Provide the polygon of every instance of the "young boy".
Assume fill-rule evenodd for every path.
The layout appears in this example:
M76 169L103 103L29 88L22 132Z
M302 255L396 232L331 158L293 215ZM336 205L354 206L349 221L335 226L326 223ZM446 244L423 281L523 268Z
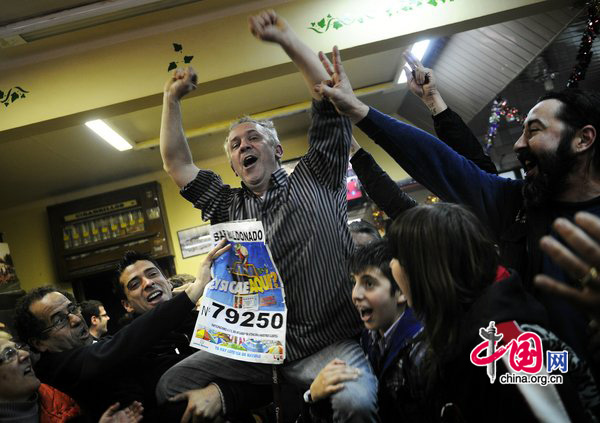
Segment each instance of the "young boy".
M349 258L349 269L354 281L352 300L360 315L366 329L362 333L361 344L379 381L378 398L380 419L384 422L396 420L403 416L411 416L410 403L407 399L414 396L407 389L407 372L411 372L419 349L418 335L423 328L406 304L406 299L394 281L389 265L391 257L386 241L380 240L358 249ZM316 417L323 417L329 407L326 399L334 393L344 389L344 382L358 378L359 371L343 361L336 358L327 364L317 376L304 396L305 402L313 404L310 411Z

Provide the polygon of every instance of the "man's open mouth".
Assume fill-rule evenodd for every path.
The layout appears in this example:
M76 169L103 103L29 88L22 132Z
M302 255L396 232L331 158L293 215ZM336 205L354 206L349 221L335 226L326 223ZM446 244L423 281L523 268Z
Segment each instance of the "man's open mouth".
M247 155L243 160L243 164L244 168L246 168L252 166L258 159L257 157L252 155Z
M147 300L148 302L152 302L162 296L162 291L155 291L153 292L147 296Z
M527 174L528 174L536 168L538 163L536 158L530 153L528 152L518 153L518 159L522 165L526 173Z

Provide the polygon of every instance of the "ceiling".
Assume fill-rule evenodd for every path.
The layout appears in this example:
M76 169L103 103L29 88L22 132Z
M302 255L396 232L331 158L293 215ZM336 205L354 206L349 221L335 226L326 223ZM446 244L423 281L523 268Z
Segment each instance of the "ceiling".
M160 0L82 1L7 2L0 23L0 91L22 83L30 90L26 97L0 109L0 167L2 174L0 209L7 209L33 201L161 170L162 164L157 150L163 82L167 77L166 66L178 54L169 49L172 42L181 42L185 53L192 53L200 76L199 89L183 103L183 119L195 160L206 160L220 158L227 122L243 114L262 114L274 118L282 139L305 133L308 125L306 88L296 70L276 47L266 46L249 36L243 24L247 15L272 6L289 20L303 39L316 49L338 44L354 87L365 101L387 113L395 113L429 131L432 121L416 97L406 93L406 87L393 84L401 61L401 52L422 37L435 39L424 61L435 69L441 91L448 103L483 134L485 125L477 123L496 94L508 89L569 24L580 10L567 1L506 0L501 7L495 1L488 12L475 0L454 0L454 4L439 0L438 10L445 11L472 2L480 6L463 12L463 20L431 17L431 23L402 21L405 27L382 28L374 22L353 23L318 38L306 25L312 17L347 9L348 16L358 16L360 1L332 2L304 1L255 1L215 0L193 1ZM119 153L99 139L82 124L88 119L101 117L135 144L135 149ZM567 59L546 54L551 65ZM562 78L565 67L556 70Z
M502 98L506 99L509 105L518 109L520 113L525 114L535 103L537 99L546 93L548 89L559 91L565 88L568 80L576 63L575 59L579 50L583 32L587 24L587 14L584 9L571 22L564 31L558 33L552 43L531 63L499 93ZM503 169L508 169L520 166L512 150L512 146L521 133L521 125L515 122L509 123L502 121L490 156ZM587 69L585 79L578 84L580 89L593 89L597 90L600 85L600 44L597 40L592 46L592 59ZM471 128L477 133L483 135L487 129L491 106L491 101L470 121ZM552 81L550 85L546 87L544 82L548 80Z

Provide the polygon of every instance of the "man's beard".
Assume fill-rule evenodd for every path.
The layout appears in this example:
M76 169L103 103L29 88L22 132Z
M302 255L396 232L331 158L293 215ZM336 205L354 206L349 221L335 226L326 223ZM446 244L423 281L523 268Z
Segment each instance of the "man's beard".
M571 142L576 132L569 128L565 128L556 151L552 152L542 152L534 155L530 150L522 151L517 155L522 164L527 160L535 160L537 167L537 174L529 178L526 177L523 189L523 194L526 208L538 208L544 206L551 200L562 193L567 189L567 180L577 160L577 155L571 151Z

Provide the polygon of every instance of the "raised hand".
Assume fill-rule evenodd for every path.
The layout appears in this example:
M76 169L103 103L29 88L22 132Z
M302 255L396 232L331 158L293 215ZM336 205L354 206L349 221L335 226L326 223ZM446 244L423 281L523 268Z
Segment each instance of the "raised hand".
M187 400L187 406L180 423L204 421L212 421L222 410L221 395L218 388L215 385L211 384L206 387L201 389L187 391L176 395L168 400L175 401Z
M434 115L438 114L448 107L443 100L437 88L435 76L432 69L424 67L420 60L415 57L410 51L405 51L403 55L406 61L406 65L404 67L404 71L407 76L407 83L410 90L421 99Z
M315 85L314 89L322 96L329 99L334 105L339 114L347 116L355 123L361 120L368 114L369 108L356 97L343 67L338 47L334 46L332 55L333 59L333 65L321 50L319 53L319 57L323 66L331 79Z
M213 261L230 249L231 244L226 244L226 239L223 239L209 252L205 260L200 266L196 276L196 280L185 289L186 294L187 294L192 302L196 303L202 295L206 286L211 281L211 271L210 271Z
M572 303L600 323L600 277L598 273L600 268L600 218L585 212L580 212L575 215L575 224L563 218L556 219L553 224L554 229L571 249L568 248L551 236L544 236L540 241L540 247L547 254L573 278L579 281L579 287L571 287L554 279L549 276L542 274L536 276L534 282L539 288L563 297Z
M318 401L328 397L343 389L345 381L356 380L360 375L360 370L346 365L346 363L339 359L334 359L325 366L319 373L310 386L310 391L313 401Z
M249 17L248 22L249 28L252 34L257 38L264 41L274 42L280 44L285 43L288 39L291 30L286 20L276 14L274 10L268 10Z
M172 77L165 82L164 91L172 100L179 100L192 91L196 89L197 85L197 74L191 66L186 68L179 68L174 71Z
M137 401L135 401L123 410L119 410L119 403L116 403L110 406L102 415L98 423L137 423L141 421L143 417L143 407L141 403Z

